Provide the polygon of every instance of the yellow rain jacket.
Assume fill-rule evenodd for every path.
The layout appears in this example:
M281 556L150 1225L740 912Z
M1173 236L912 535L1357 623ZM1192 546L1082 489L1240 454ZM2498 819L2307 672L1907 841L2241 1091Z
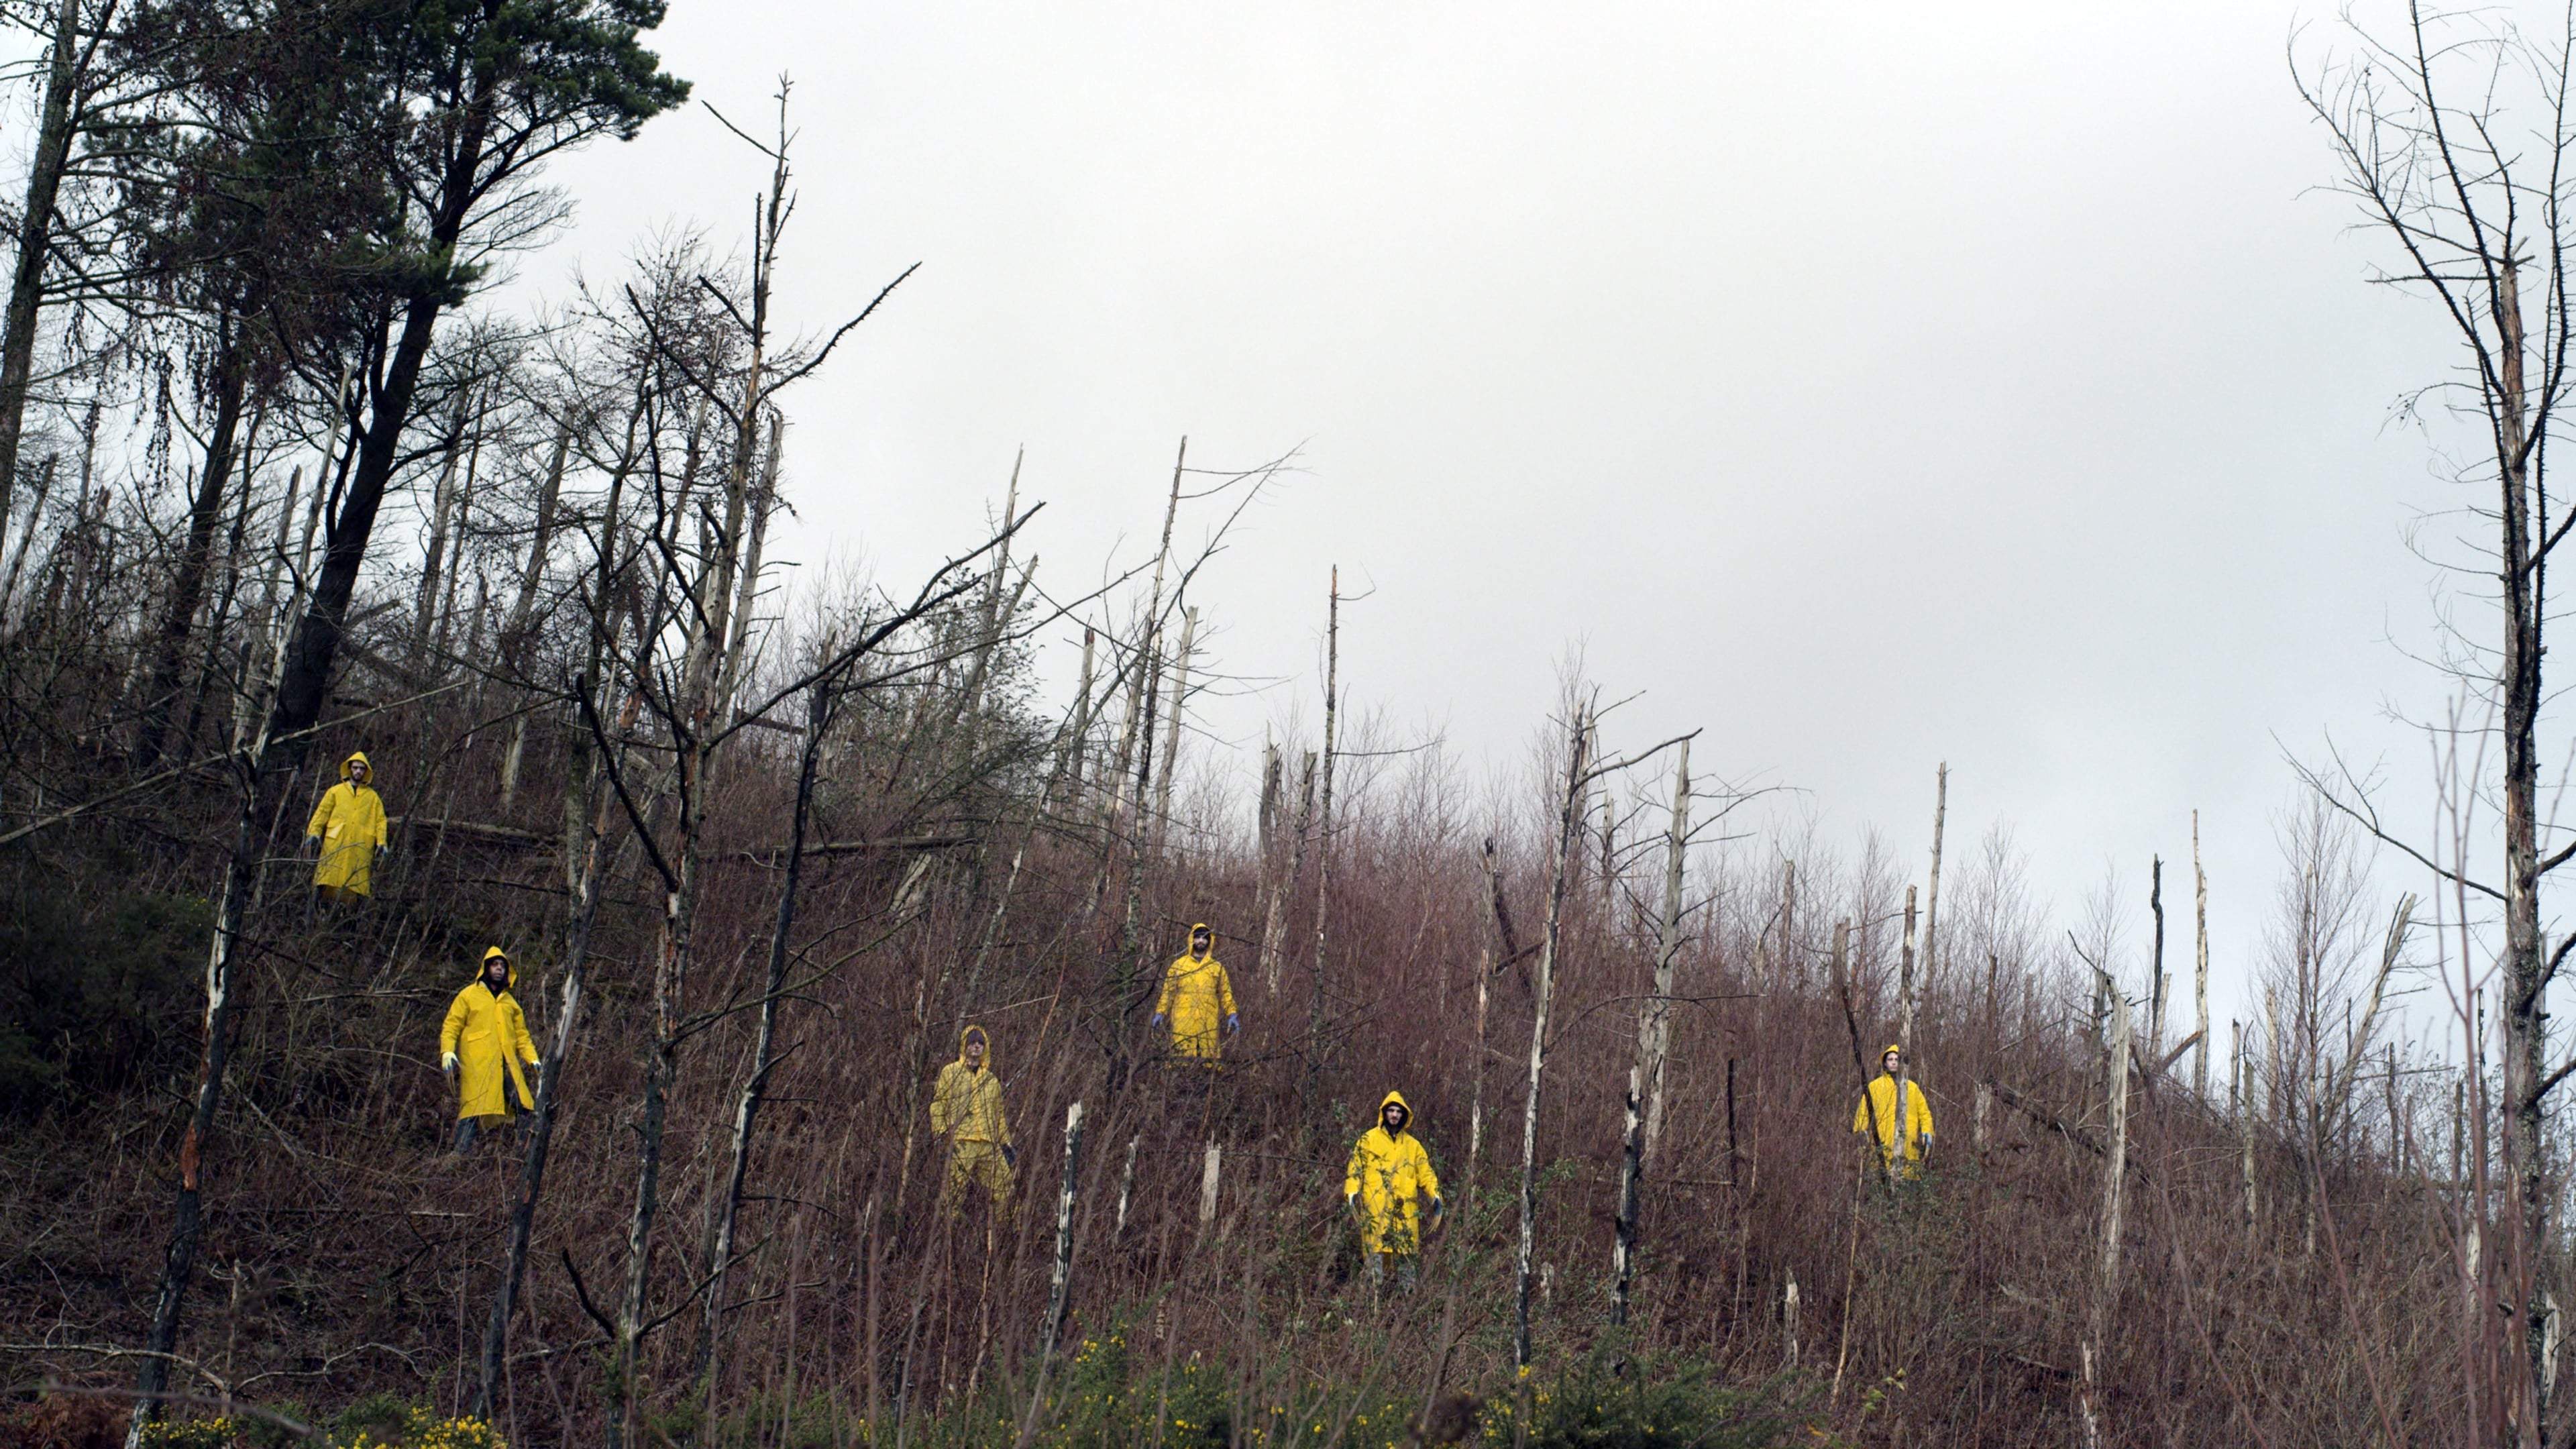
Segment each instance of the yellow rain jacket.
M1009 1133L989 1034L976 1025L961 1031L959 1058L944 1065L935 1083L929 1110L934 1134L950 1138L951 1157L939 1207L944 1218L958 1212L962 1191L971 1184L984 1188L999 1211L1007 1203L1013 1182ZM985 1042L983 1064L970 1068L965 1059L965 1044L970 1037Z
M388 841L386 814L380 795L369 785L351 780L351 765L367 763L367 757L361 752L351 754L340 766L341 781L325 791L308 821L307 838L321 842L313 883L318 887L343 889L359 895L370 895L372 864L377 850Z
M1901 1157L1908 1162L1920 1161L1934 1130L1926 1094L1920 1082L1909 1078L1903 1085L1906 1128L1900 1135L1897 1126L1898 1083L1894 1077L1884 1072L1868 1083L1865 1102L1856 1107L1852 1130L1857 1134L1872 1133L1875 1115L1875 1138L1885 1156L1892 1162ZM1892 1044L1883 1050L1880 1058L1900 1048Z
M481 1118L488 1124L507 1118L513 1109L503 1086L505 1074L519 1101L533 1108L534 1100L520 1067L539 1063L521 1008L509 989L517 977L512 963L508 983L498 994L491 991L478 969L477 978L454 997L441 1030L441 1055L452 1053L458 1057L459 1118ZM486 951L484 964L495 958L509 960L499 947Z
M1377 1107L1377 1123L1357 1140L1345 1171L1344 1197L1357 1196L1363 1215L1363 1245L1366 1251L1401 1254L1418 1253L1420 1240L1418 1195L1439 1199L1440 1183L1423 1146L1413 1131L1414 1114L1399 1092L1389 1091ZM1406 1129L1389 1134L1382 1121L1388 1103L1405 1107Z
M959 1058L943 1066L936 1080L929 1108L933 1132L957 1142L984 1142L999 1146L1011 1143L989 1036L981 1027L969 1026L961 1032ZM982 1066L969 1068L965 1059L965 1041L970 1037L981 1039L987 1044Z
M1221 1026L1237 1009L1226 970L1211 953L1207 955L1183 954L1170 964L1154 1010L1167 1019L1175 1052L1213 1065L1221 1053ZM1200 922L1191 926L1192 935L1211 929Z

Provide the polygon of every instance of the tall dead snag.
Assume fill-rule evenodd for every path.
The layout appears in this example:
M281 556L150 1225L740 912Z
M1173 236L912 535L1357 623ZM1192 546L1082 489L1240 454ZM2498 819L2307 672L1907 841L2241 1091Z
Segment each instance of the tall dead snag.
M2131 1023L2127 999L2105 975L2099 983L2111 1000L2111 1048L2105 1082L2108 1105L2108 1143L2105 1151L2102 1230L2098 1278L2093 1294L2087 1337L2082 1349L2081 1414L2086 1449L2097 1449L2102 1442L2100 1382L2110 1345L2110 1326L2117 1307L2123 1225Z
M518 1192L511 1205L503 1271L486 1320L473 1416L489 1420L500 1393L510 1324L524 1276L535 1211L543 1193L553 1128L557 1120L562 1076L570 1058L583 997L587 951L601 899L605 873L610 803L600 788L603 770L593 767L579 786L567 788L572 828L563 844L573 867L573 907L567 929L558 1006L528 1125ZM630 693L615 732L621 746L636 723L641 699ZM598 674L595 656L583 687ZM594 657L602 645L594 636Z
M1534 983L1534 1009L1529 1054L1519 1186L1520 1209L1516 1264L1514 1343L1516 1369L1532 1362L1530 1313L1534 1274L1537 1139L1543 1070L1568 882L1583 823L1590 732L1587 711L1577 707L1568 732L1566 773L1559 803L1559 825L1551 850L1548 905Z
M1328 938L1333 852L1333 811L1338 693L1338 566L1333 567L1329 594L1322 756L1322 780L1316 844L1319 879L1315 919L1309 1052L1307 1066L1309 1074L1320 1068L1326 1018Z
M1689 831L1689 741L1678 746L1667 848L1664 907L1658 936L1653 985L1640 1016L1637 1047L1626 1096L1620 1183L1614 1225L1614 1244L1609 1321L1614 1328L1626 1324L1639 1212L1640 1189L1651 1138L1650 1124L1659 1120L1670 1037L1669 1017L1684 914L1684 860Z
M1906 891L1899 959L1899 982L1898 1041L1903 1050L1900 1060L1910 1057L1912 1049L1917 990L1916 953L1917 929L1917 896L1915 887L1909 884ZM1898 1110L1904 1110L1901 1093Z
M1041 1425L1049 1372L1068 1305L1073 1261L1073 1227L1078 1185L1079 1152L1082 1135L1083 1104L1077 1099L1068 1106L1064 1131L1064 1159L1057 1206L1055 1244L1048 1303L1040 1326L1036 1373L1031 1401L1017 1441L1021 1449L1028 1449ZM1129 1161L1132 1169L1134 1148L1131 1144Z
M1156 788L1153 825L1156 856L1162 854L1169 829L1173 781L1182 730L1184 704L1188 693L1191 663L1199 612L1195 606L1183 609L1183 630L1174 663L1174 682L1171 690L1162 773Z
M1119 807L1113 812L1113 823L1124 822L1128 874L1126 883L1124 923L1111 979L1120 1023L1153 988L1140 954L1143 896L1147 871L1149 823L1144 820L1152 778L1154 718L1159 699L1164 582L1186 467L1186 436L1179 445L1145 619L1140 630L1127 731L1134 748L1132 778L1122 770ZM1132 779L1134 811L1126 810L1126 791ZM1124 1061L1123 1030L1115 1051Z
M1945 825L1948 768L1945 760L1938 767L1936 773L1936 808L1928 879L1925 897L1920 969L1927 986L1937 981L1938 940L1937 927Z
M2549 1288L2559 1278L2544 1117L2548 971L2539 914L2543 877L2575 857L2576 847L2540 854L2544 628L2552 612L2546 565L2576 516L2550 516L2547 445L2576 360L2576 303L2567 277L2576 224L2565 204L2565 177L2576 162L2576 107L2569 92L2576 23L2546 41L2481 8L2438 9L2408 5L2402 30L2386 39L2353 27L2350 55L2328 54L2296 76L2302 97L2328 134L2337 160L2337 186L2395 247L2376 278L2429 299L2456 339L2450 364L2463 395L2473 381L2484 446L2457 464L2462 482L2493 488L2492 503L2461 515L2494 532L2462 540L2492 564L2500 639L2457 669L2494 706L2501 774L2457 786L2501 795L2500 839L2474 854L2502 862L2501 883L2469 881L2465 864L2435 872L2498 902L2501 918L2503 1157L2514 1182L2515 1216L2495 1271L2514 1311L2507 1373L2482 1399L2500 1411L2520 1446L2557 1442L2542 1412ZM2310 781L2377 833L2377 818L2353 781ZM2396 840L2423 864L2435 857Z
M1304 760L1298 812L1285 872L1268 900L1261 944L1261 967L1266 989L1275 1000L1280 986L1282 962L1286 951L1287 910L1301 874L1313 822L1317 758L1315 752L1308 752Z
M2153 925L2149 1011L2149 1061L2161 1063L2167 980L2165 969L2165 915L2161 891L2162 862L2159 854L2151 858L2151 879L2150 906Z
M779 1057L775 1050L776 1023L788 988L787 978L821 746L831 727L846 663L825 672L808 685L807 714L779 898L773 926L749 1072L737 1096L725 1188L711 1222L706 1253L707 1274L697 1366L712 1421L719 1378L724 1289L735 1254L736 1227L744 1194L758 1114L765 1100L768 1079ZM840 654L828 639L820 651L829 660Z
M617 772L610 776L660 888L650 959L645 1073L635 1112L635 1197L627 1225L623 1286L612 1324L604 1440L613 1449L642 1443L642 1341L662 1320L648 1312L666 1118L683 1043L706 1024L688 1011L713 766L736 727L722 693L738 636L731 626L746 550L762 421L779 390L819 370L839 341L867 319L909 270L818 346L785 360L772 356L771 328L775 269L791 211L787 85L781 82L776 142L759 147L773 166L756 218L747 297L729 297L713 277L696 277L697 288L715 294L736 333L741 361L728 377L706 377L688 360L686 340L667 337L642 300L630 297L656 354L655 364L682 375L731 432L715 498L697 498L686 467L675 492L656 474L666 597L674 617L657 619L638 637L677 636L676 669L642 659L629 682L668 739L667 805L645 808ZM851 654L865 650L923 606L920 601L867 632ZM700 525L694 558L670 536L690 516Z
M1486 836L1481 851L1487 893L1493 905L1492 931L1480 926L1475 1019L1476 1038L1471 1081L1470 1131L1465 1199L1472 1202L1478 1178L1485 1119L1485 1087L1488 1050L1488 1013L1491 979L1501 967L1507 944L1498 949L1496 937L1505 927L1501 909L1502 897L1495 836Z
M2208 977L2209 961L2207 907L2207 881L2201 858L2198 825L2198 811L2192 811L2193 866L2195 881L2195 910L2196 948L2194 989L2198 1043L2195 1060L2194 1095L2206 1102L2208 1091L2208 1067L2211 1045L2211 1025L2208 1000Z

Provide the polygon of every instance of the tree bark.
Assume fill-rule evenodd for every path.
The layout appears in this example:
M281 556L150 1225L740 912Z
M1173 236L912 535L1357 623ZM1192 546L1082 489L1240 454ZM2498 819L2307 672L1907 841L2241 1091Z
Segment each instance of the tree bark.
M186 535L155 640L132 765L138 774L160 762L183 677L187 642L202 603L225 492L232 470L247 383L247 368L239 353L235 321L228 316L218 319L218 352L215 367L216 404L200 476L192 498Z
M1921 973L1928 987L1937 982L1938 944L1938 908L1946 821L1947 761L1940 763L1936 772L1936 808L1929 873L1925 899L1921 956Z
M1588 712L1578 706L1569 731L1567 772L1559 804L1558 829L1553 843L1548 908L1536 973L1524 1119L1524 1139L1520 1166L1514 1333L1515 1368L1526 1368L1532 1361L1531 1304L1534 1276L1537 1136L1547 1038L1569 877L1579 850L1586 806L1589 722Z
M1315 918L1315 946L1311 969L1312 992L1307 1070L1310 1076L1320 1068L1326 1019L1330 906L1332 874L1333 797L1338 699L1338 565L1332 568L1328 608L1327 651L1321 769L1321 788L1316 844L1319 879Z
M2209 962L2206 877L2201 858L2198 825L2198 812L2194 809L2192 817L2193 861L2195 884L2196 953L2194 994L2199 1042L2196 1051L2194 1085L2195 1096L2206 1102L2208 1090L2208 1066L2211 1048L2211 1023L2208 1000L2208 976Z
M1287 909L1300 877L1311 826L1315 795L1316 755L1309 751L1304 762L1299 809L1285 873L1269 899L1262 936L1261 965L1266 989L1275 1001L1280 987L1282 962L1286 949Z
M768 953L766 981L759 1011L750 1073L737 1099L725 1189L707 1249L708 1276L697 1371L705 1386L708 1423L714 1420L721 1351L722 1295L729 1271L757 1119L775 1060L774 1039L791 957L790 945L815 788L819 745L831 723L831 695L838 681L827 676L810 684L807 717L780 897Z
M1669 1013L1674 987L1684 909L1684 869L1690 812L1689 741L1679 745L1667 854L1664 903L1651 991L1640 1017L1637 1046L1626 1095L1620 1182L1614 1221L1614 1244L1609 1322L1614 1328L1626 1325L1642 1183L1655 1125L1660 1118L1670 1034Z
M78 92L84 79L77 45L80 0L62 0L55 15L35 147L18 221L15 267L4 321L0 321L0 523L5 523L13 503L46 269L62 181L68 170Z

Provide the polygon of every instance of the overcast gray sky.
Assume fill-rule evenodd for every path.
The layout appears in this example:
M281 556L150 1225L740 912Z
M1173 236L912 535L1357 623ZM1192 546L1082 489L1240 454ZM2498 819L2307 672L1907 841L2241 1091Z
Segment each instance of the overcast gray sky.
M2336 737L2413 778L2424 756L2383 707L2437 708L2443 687L2388 642L2422 636L2433 577L2405 543L2410 518L2456 500L2389 406L2450 361L2430 311L2363 282L2377 239L2356 233L2287 68L2297 9L2267 0L2087 4L1423 4L850 6L675 0L657 45L700 98L757 123L782 68L796 78L800 205L781 277L787 316L811 327L852 311L906 263L925 265L791 410L797 555L859 559L899 580L974 534L1025 444L1024 494L1052 505L1032 539L1059 590L1148 544L1177 437L1207 464L1249 463L1302 445L1303 468L1198 590L1223 670L1290 681L1213 721L1255 756L1265 715L1312 714L1327 569L1375 595L1347 612L1342 656L1353 703L1442 730L1474 760L1523 753L1571 643L1613 693L1644 688L1630 735L1705 725L1700 766L1805 787L1830 834L1878 824L1921 868L1936 760L1952 763L1954 840L2011 820L2063 916L2115 860L2143 898L2148 853L2188 862L2188 812L2203 810L2222 975L2254 951L2278 868L2271 815L2294 796L2280 750ZM555 292L573 261L605 274L651 229L692 221L737 247L762 168L696 107L555 169L581 210L574 235L526 268L525 286Z

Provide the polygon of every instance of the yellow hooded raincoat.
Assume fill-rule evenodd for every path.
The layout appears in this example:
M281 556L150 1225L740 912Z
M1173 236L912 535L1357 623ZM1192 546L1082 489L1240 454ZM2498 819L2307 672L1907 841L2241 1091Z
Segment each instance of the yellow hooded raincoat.
M929 1109L933 1134L950 1139L952 1157L942 1197L953 1212L959 1192L971 1181L983 1186L997 1205L1009 1196L1013 1175L1007 1152L1011 1142L989 1034L979 1026L968 1026L961 1032L959 1057L943 1066L935 1082ZM981 1065L969 1067L964 1046L970 1037L986 1045Z
M458 1059L459 1118L479 1118L488 1125L506 1119L513 1111L510 1094L504 1091L504 1078L516 1090L516 1100L532 1109L535 1100L521 1069L523 1062L532 1067L540 1063L521 1008L509 988L516 980L515 964L511 964L508 984L497 994L488 987L479 968L475 980L455 995L441 1029L441 1055L454 1054ZM484 965L496 958L508 961L507 954L495 946L485 952Z
M1423 1146L1413 1131L1414 1114L1399 1092L1390 1091L1378 1104L1377 1123L1357 1140L1345 1171L1344 1197L1357 1196L1361 1210L1363 1245L1366 1251L1404 1255L1420 1251L1419 1196L1439 1200L1440 1183ZM1403 1131L1389 1133L1383 1123L1385 1108L1390 1103L1404 1107L1407 1119Z
M1221 1027L1237 1011L1227 972L1211 951L1208 955L1183 954L1169 965L1154 1011L1167 1019L1175 1053L1209 1065L1215 1064L1221 1054ZM1192 936L1211 929L1202 922L1191 926Z
M316 887L343 889L359 895L370 895L372 866L377 850L387 844L387 820L383 802L372 786L351 780L351 766L368 762L363 752L356 752L341 763L340 781L323 793L308 822L307 839L320 842L314 880Z
M1901 1133L1897 1130L1899 1084L1894 1077L1884 1072L1868 1083L1865 1103L1856 1106L1852 1130L1857 1134L1870 1134L1875 1126L1875 1140L1891 1164L1900 1158L1909 1163L1919 1162L1934 1132L1927 1096L1920 1082L1909 1079L1902 1086L1906 1129ZM1882 1063L1886 1054L1900 1049L1892 1044L1881 1052Z

